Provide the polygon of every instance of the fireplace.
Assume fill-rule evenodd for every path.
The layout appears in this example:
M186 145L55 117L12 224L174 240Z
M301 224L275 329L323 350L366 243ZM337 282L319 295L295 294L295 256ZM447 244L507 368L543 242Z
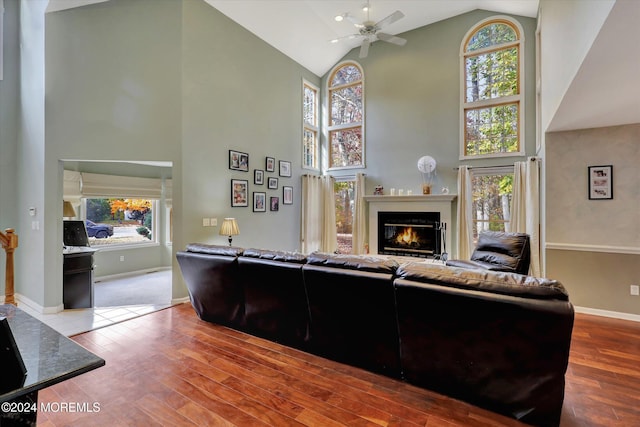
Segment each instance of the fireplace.
M380 211L378 215L378 254L427 258L441 254L440 212L388 212Z

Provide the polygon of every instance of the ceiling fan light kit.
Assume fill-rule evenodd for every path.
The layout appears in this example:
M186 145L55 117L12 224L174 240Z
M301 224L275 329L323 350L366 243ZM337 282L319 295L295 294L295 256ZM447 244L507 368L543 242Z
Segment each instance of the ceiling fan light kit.
M400 46L404 46L408 40L396 36L381 32L383 28L395 22L404 17L404 15L401 11L397 10L385 18L376 23L370 20L369 13L371 8L368 1L361 9L367 13L367 20L363 22L358 22L348 12L337 16L334 19L339 22L345 19L349 20L358 30L359 33L337 38L330 41L336 43L341 40L346 39L351 39L359 36L362 40L359 57L364 58L368 56L369 47L371 43L380 40Z

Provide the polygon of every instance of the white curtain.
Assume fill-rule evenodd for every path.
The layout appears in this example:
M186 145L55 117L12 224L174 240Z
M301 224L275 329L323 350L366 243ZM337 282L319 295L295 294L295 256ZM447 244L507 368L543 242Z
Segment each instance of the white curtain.
M365 247L367 235L366 228L366 208L365 201L363 197L365 194L365 175L362 173L357 173L355 181L354 202L354 213L352 231L352 254L362 254L366 253Z
M473 252L473 239L472 216L472 192L470 172L468 166L464 165L458 169L458 185L457 189L458 193L457 202L457 226L458 224L457 241L458 259L468 260Z
M337 241L335 215L334 184L334 179L330 176L326 176L302 175L302 194L301 247L302 252L307 254L314 251L333 252L337 249Z
M529 274L539 277L541 273L540 217L540 199L539 190L540 168L540 159L533 157L524 162L516 162L514 165L514 176L511 209L510 231L526 233L530 236L531 258L531 263Z

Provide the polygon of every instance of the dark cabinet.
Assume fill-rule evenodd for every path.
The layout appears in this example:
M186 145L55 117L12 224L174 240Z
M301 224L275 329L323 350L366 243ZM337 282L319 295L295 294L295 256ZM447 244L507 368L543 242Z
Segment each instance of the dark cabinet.
M76 252L64 253L63 282L63 303L65 309L88 308L93 307L93 251L80 251Z

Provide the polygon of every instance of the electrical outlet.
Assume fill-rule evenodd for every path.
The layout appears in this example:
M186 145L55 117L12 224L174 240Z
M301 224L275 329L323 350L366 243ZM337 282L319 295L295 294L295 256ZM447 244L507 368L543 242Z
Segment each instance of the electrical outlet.
M630 294L634 296L636 296L640 295L640 286L638 285L631 285L630 288Z
M125 258L122 254L120 257L121 258L119 258L121 262L124 262Z

